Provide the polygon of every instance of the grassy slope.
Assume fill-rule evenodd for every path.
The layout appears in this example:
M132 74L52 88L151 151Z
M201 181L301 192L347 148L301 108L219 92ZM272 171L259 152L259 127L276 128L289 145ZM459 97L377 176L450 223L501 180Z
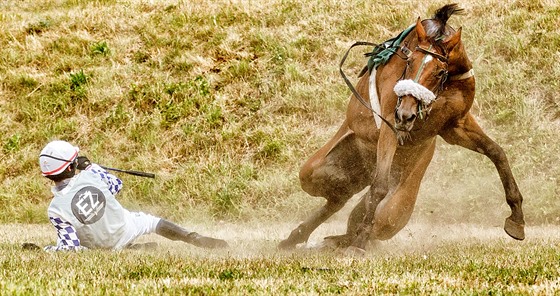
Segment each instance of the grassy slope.
M319 199L308 198L297 186L297 167L335 132L345 108L348 92L336 70L342 52L355 40L383 41L445 2L396 4L389 1L341 3L337 1L304 2L298 1L130 1L8 1L0 2L0 124L0 221L42 223L0 226L0 291L9 295L106 294L228 295L375 294L476 294L551 295L558 291L558 240L556 226L541 229L529 226L527 241L520 243L507 238L501 229L489 226L500 225L507 209L496 172L486 158L442 143L428 172L413 220L471 222L492 221L484 226L408 226L396 238L375 247L363 260L313 252L275 253L275 245ZM475 113L491 136L504 146L525 197L529 223L559 222L558 121L559 65L551 62L558 58L560 9L551 1L479 1L465 5L468 15L453 19L454 26L464 26L464 39L476 69L478 93ZM122 175L127 187L121 199L129 208L149 210L168 217L185 220L195 230L228 239L234 248L213 254L149 236L142 239L161 243L158 252L136 251L53 254L21 251L20 242L30 240L42 245L54 242L44 212L49 200L48 183L39 176L36 156L44 144L55 137L75 141L90 158L105 165L157 172L157 181ZM343 216L315 232L312 241L343 230ZM357 71L365 63L358 50L348 65L348 72ZM210 215L228 220L222 223L191 224ZM284 224L261 223L266 216L268 223L280 217Z
M221 219L299 219L322 200L308 197L298 186L297 173L299 166L334 133L344 114L349 92L337 73L338 60L351 43L358 40L380 42L393 36L420 16L427 17L445 1L396 3L392 1L307 1L103 1L55 0L47 1L5 1L0 4L0 150L0 221L46 223L44 212L50 198L47 181L40 177L37 161L38 152L50 139L61 138L75 143L95 162L115 167L156 172L156 181L121 175L127 185L120 199L131 209L140 209L177 220L199 219L210 216ZM559 223L558 133L560 110L558 100L560 67L551 61L558 60L560 8L552 1L473 1L462 5L468 14L451 19L453 27L463 26L463 38L477 74L477 101L474 112L490 135L505 148L524 196L529 223ZM507 210L498 176L490 162L480 155L442 144L427 174L414 218L441 221L479 222L485 219L500 224ZM354 52L346 71L356 73L365 62L361 49Z

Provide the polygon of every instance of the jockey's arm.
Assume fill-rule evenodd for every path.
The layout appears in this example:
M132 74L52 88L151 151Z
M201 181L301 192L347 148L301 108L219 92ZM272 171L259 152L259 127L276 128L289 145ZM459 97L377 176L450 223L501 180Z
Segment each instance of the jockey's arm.
M58 237L57 241L57 245L53 246L45 246L43 249L48 252L63 251L78 251L83 250L88 248L81 245L75 228L69 223L59 218L49 217L51 222L57 230Z
M115 195L121 190L123 186L123 182L117 177L109 172L98 165L94 163L92 163L86 170L94 173L98 175L103 182L106 183L109 188L109 191Z

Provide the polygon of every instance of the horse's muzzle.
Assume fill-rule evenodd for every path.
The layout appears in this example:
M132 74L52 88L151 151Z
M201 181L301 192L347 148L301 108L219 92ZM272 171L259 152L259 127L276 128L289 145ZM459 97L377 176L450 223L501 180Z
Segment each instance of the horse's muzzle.
M411 96L406 96L404 97L399 97L399 101L396 107L395 112L395 129L399 131L410 132L418 115L417 113L418 101L415 97Z

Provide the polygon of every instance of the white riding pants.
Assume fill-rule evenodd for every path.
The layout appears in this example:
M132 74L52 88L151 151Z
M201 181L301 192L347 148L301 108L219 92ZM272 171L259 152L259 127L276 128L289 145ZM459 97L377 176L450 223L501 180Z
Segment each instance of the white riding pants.
M125 209L126 213L125 217L126 219L126 230L122 237L114 248L115 250L119 250L124 248L131 243L140 236L145 234L154 233L161 218L157 217L141 212L130 212Z

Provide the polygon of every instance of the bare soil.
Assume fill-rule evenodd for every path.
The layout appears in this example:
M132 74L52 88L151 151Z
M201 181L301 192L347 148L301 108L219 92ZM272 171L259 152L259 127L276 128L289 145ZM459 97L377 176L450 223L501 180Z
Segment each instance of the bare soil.
M548 225L530 226L526 228L526 239L522 241L517 241L509 237L501 227L490 227L485 225L467 224L454 224L440 225L412 222L390 240L373 242L368 249L368 255L400 255L408 253L428 252L443 246L454 244L463 245L505 243L509 245L523 244L535 240L542 242L560 245L560 233L557 225ZM211 225L182 225L192 230L207 235L225 239L229 242L231 247L227 252L228 256L247 258L277 253L276 246L280 240L285 238L297 224L293 223L273 223L260 221L247 223L218 223ZM56 243L56 232L50 224L2 224L0 228L0 234L4 243L17 245L27 242L33 242L42 246ZM312 248L322 241L323 237L336 234L342 234L345 230L345 222L338 220L331 220L321 226L311 237L308 243L297 247L301 249ZM187 251L199 254L202 250L189 246L182 247L182 243L169 241L154 234L139 237L138 243L154 242L158 243L158 249L170 252L180 252Z

